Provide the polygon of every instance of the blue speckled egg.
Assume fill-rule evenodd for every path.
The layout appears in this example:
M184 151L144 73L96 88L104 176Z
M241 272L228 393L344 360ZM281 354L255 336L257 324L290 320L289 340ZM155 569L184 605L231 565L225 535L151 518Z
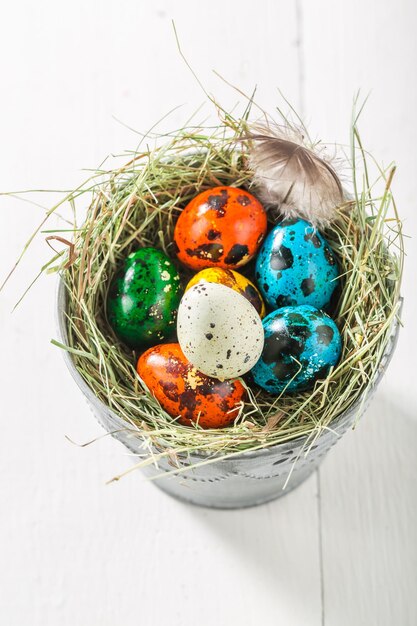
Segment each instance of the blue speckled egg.
M284 307L269 314L263 321L265 340L264 348L260 358L251 371L254 380L260 387L273 394L279 394L284 391L292 392L311 389L317 379L324 379L327 375L331 366L336 365L340 358L342 345L340 334L335 322L325 313L309 305L294 306Z
M291 305L300 305L307 304L320 309L328 305L339 281L337 277L339 273L338 266L334 255L329 245L320 233L310 224L303 220L288 220L277 224L267 237L258 255L256 263L256 277L258 285L269 306L273 309Z

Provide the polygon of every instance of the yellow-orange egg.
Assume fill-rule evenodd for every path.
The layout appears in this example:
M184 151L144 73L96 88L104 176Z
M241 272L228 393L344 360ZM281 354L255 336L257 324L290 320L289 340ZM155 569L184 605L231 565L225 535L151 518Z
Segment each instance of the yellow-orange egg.
M264 317L265 313L265 305L260 293L253 283L249 279L237 272L232 270L215 267L210 267L199 272L187 283L186 291L193 286L201 282L206 282L220 284L229 287L242 295L254 306L260 317Z

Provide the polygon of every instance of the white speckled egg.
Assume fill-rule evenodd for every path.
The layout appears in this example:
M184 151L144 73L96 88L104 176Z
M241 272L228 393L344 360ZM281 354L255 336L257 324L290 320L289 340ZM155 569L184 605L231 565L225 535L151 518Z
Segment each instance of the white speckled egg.
M259 359L264 345L264 334L261 319L253 305L242 295L226 286L215 283L201 282L187 290L180 303L178 311L177 326L178 341L185 356L197 369L207 375L223 380L238 377L249 371Z

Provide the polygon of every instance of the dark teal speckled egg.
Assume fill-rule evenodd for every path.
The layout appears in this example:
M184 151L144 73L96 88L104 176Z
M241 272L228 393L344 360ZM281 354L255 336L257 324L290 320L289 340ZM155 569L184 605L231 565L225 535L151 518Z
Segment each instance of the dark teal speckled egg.
M148 246L130 254L125 261L124 265L114 278L110 287L107 300L107 319L119 339L131 348L138 349L143 349L161 342L169 338L175 330L176 315L181 295L180 279L174 264L162 251Z
M335 322L326 314L309 305L294 306L284 307L269 314L263 321L265 340L262 355L251 371L254 381L265 390L273 394L306 390L312 388L317 380L326 378L331 366L336 365L340 359L342 346L340 334Z
M268 235L258 255L256 263L256 279L259 288L271 309L277 309L285 306L310 305L320 309L324 308L329 304L339 282L339 271L335 256L327 241L311 224L303 220L286 220L276 225Z

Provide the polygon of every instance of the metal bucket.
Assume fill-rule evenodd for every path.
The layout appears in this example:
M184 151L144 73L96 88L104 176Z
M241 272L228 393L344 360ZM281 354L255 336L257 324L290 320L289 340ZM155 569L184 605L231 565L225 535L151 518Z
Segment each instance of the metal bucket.
M301 437L289 442L256 451L244 452L230 458L197 466L208 458L204 453L191 453L181 464L198 465L178 474L173 474L173 467L167 458L158 460L158 466L151 464L141 470L150 478L166 472L166 476L155 479L155 485L176 498L195 504L208 507L227 509L247 507L264 503L284 495L308 478L323 459L325 455L347 430L366 410L387 367L395 348L400 324L395 320L391 333L390 339L375 376L365 397L360 397L351 407L332 422L331 429L323 431L306 454L306 439ZM99 423L116 439L125 445L134 455L143 456L142 440L126 429L126 422L97 398L76 369L69 352L62 351L69 370L88 402ZM65 317L66 305L66 291L64 282L60 279L57 296L57 318L60 341L67 346L67 333Z

